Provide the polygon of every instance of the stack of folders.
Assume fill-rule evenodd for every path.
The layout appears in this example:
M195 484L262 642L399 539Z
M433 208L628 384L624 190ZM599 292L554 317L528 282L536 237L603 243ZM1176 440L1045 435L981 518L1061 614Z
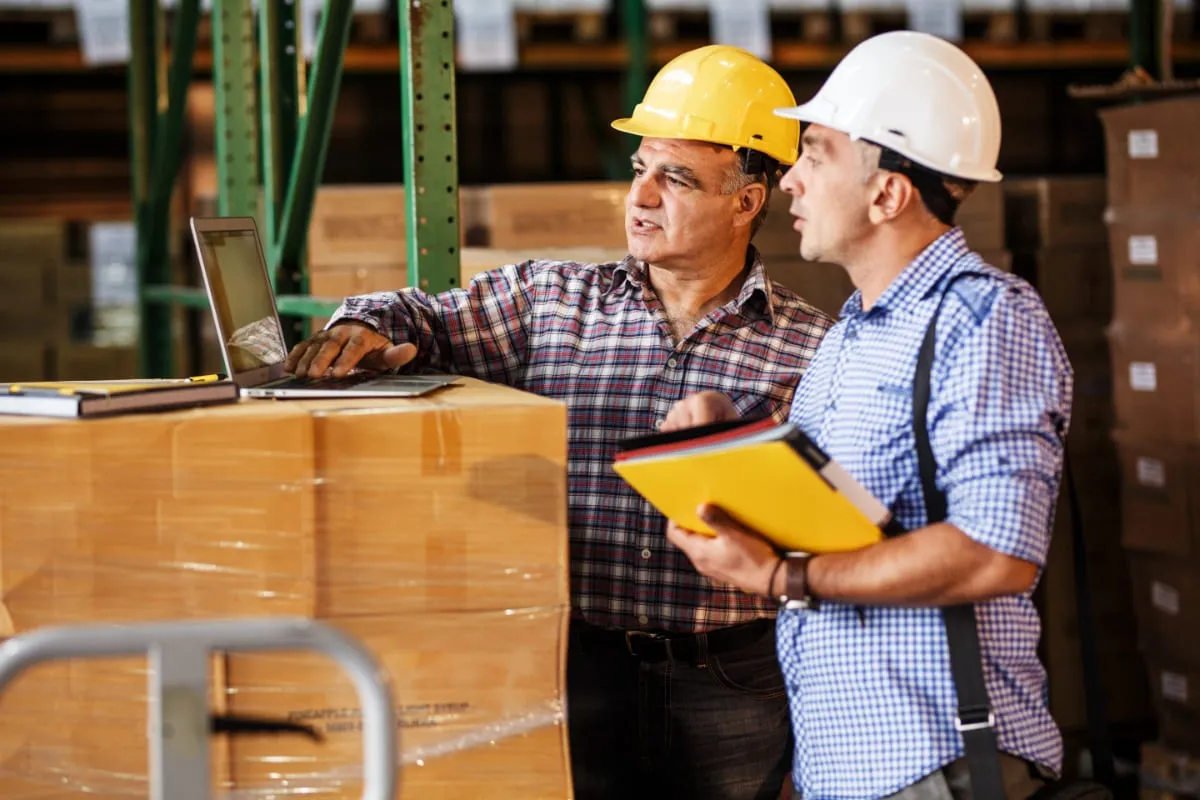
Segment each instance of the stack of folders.
M238 388L233 382L218 375L178 379L152 379L97 381L35 382L0 384L0 414L71 418L85 418L123 413L156 411L231 402L238 399Z
M626 439L614 460L613 469L667 518L692 531L713 536L714 531L697 516L697 508L705 503L717 506L749 528L757 531L783 551L817 553L860 549L900 530L890 511L796 426L769 419L727 422Z

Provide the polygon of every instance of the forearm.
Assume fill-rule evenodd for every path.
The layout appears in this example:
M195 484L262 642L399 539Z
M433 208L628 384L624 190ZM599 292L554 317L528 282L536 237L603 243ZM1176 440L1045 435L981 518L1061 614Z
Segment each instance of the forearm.
M811 559L808 568L808 583L813 594L820 599L864 605L932 607L982 601L1027 590L1036 575L1036 565L1003 554L976 542L952 525L941 522L854 552L822 554Z
M331 324L344 320L360 321L370 326L396 344L411 343L417 347L416 366L477 377L485 380L513 383L524 360L526 303L513 287L518 283L496 276L489 279L477 279L465 288L452 290L433 295L414 289L347 298Z

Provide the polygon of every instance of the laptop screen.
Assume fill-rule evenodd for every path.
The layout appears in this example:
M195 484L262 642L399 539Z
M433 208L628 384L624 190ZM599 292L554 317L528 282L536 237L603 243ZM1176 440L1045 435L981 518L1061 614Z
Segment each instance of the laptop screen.
M287 354L266 271L262 262L256 232L252 229L228 231L199 231L197 237L214 308L219 320L229 367L234 375L283 363Z

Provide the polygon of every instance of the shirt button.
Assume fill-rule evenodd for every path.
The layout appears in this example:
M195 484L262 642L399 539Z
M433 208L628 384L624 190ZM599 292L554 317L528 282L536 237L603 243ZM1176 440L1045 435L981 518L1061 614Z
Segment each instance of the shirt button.
M641 551L641 557L646 560L650 559L652 554L650 549L646 548Z
M640 624L644 625L648 625L649 620L646 615L642 615L638 617L638 619Z
M678 362L675 357L671 357L666 362L667 366L671 368L675 368L678 366Z
M654 424L655 428L661 428L665 422L665 418L658 418Z

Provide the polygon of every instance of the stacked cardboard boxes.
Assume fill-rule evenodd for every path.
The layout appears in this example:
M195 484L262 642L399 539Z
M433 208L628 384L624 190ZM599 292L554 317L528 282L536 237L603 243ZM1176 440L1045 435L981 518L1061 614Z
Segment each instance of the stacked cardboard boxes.
M401 727L402 798L514 797L559 798L570 795L562 699L568 595L566 515L566 410L561 404L509 388L463 379L463 384L418 400L250 402L194 410L100 420L88 425L34 418L0 418L0 607L6 635L49 624L295 614L323 619L357 637L380 658L393 685ZM0 797L146 796L145 662L78 662L33 673L0 698ZM213 705L237 714L306 723L325 735L319 744L300 737L234 737L223 744L213 768L234 797L310 794L339 799L361 796L361 741L357 700L348 676L316 655L247 653L229 657L212 673Z
M1114 316L1110 332L1115 393L1116 435L1122 466L1122 538L1132 569L1138 635L1158 713L1159 743L1184 753L1200 754L1200 651L1191 635L1200 623L1200 531L1194 509L1200 501L1200 238L1200 153L1193 138L1200 121L1200 98L1178 98L1109 108L1101 112L1106 135L1108 172L1106 217L1114 281Z
M137 331L136 284L133 280L132 247L126 248L130 257L123 264L118 250L104 245L132 237L131 225L118 223L79 223L53 219L0 219L0 345L0 381L135 377L138 364L133 346ZM124 285L116 286L122 267L128 268Z
M1005 183L1008 242L1013 254L1014 270L1038 289L1056 326L1074 370L1075 382L1068 456L1078 494L1098 653L1109 720L1121 732L1144 728L1153 718L1144 671L1138 658L1129 567L1120 545L1120 464L1111 434L1114 416L1111 365L1106 331L1111 318L1112 278L1104 220L1106 188L1103 176L1009 179ZM1064 482L1056 512L1050 554L1037 596L1043 622L1042 657L1049 676L1051 712L1068 737L1087 727L1074 572L1075 551L1068 488Z

